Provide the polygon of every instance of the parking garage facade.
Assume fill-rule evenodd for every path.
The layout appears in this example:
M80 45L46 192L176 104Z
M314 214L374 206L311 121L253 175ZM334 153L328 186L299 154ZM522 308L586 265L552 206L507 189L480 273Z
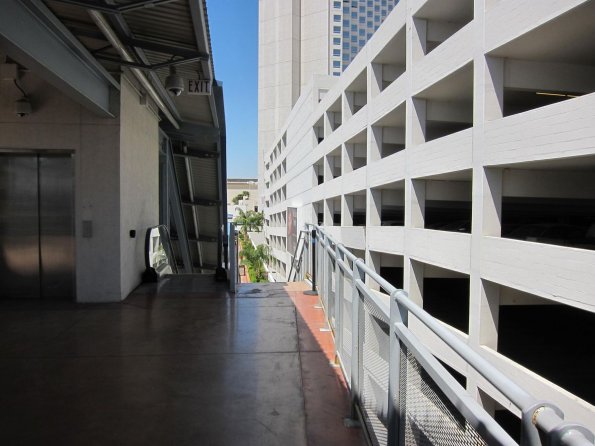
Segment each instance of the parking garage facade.
M265 230L273 255L272 265L278 280L285 280L295 254L287 249L286 209L297 208L298 229L309 223L320 224L330 234L425 309L535 395L555 402L572 418L590 425L595 415L595 390L590 374L594 363L595 277L595 73L592 56L595 50L595 1L558 2L459 0L444 8L440 0L401 1L339 79L315 77L294 108L272 147L264 154ZM445 353L421 331L415 334L428 343L433 354L453 370L471 393L513 433L519 431L518 413L508 412L510 404L456 357Z

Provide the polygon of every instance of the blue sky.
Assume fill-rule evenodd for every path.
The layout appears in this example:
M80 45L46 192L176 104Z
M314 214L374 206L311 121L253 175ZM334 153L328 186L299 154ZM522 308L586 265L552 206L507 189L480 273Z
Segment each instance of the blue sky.
M207 0L207 6L216 78L223 83L227 132L227 158L228 178L257 178L257 143L258 139L257 124L258 104L257 100L258 34L258 0Z

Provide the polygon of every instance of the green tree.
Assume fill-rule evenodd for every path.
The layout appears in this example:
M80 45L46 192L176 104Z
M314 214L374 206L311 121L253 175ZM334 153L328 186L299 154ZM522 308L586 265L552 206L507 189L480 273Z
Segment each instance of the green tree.
M249 239L250 238L246 236L242 238L242 250L240 254L244 263L248 268L249 274L253 282L263 282L267 281L267 274L264 265L269 258L270 255L268 246L261 244L255 247Z
M257 212L250 210L245 212L238 208L238 215L234 218L233 222L242 227L242 230L249 231L254 231L261 232L264 220L264 214L261 212Z
M259 232L261 231L263 226L264 220L264 213L262 212L248 211L249 227L252 230Z

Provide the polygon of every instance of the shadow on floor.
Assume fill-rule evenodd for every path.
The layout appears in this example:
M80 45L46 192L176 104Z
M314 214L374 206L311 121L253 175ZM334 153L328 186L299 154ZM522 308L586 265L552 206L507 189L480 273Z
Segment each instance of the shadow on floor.
M304 313L311 304L292 284L242 285L237 297L231 297L224 285L215 283L210 277L178 276L156 284L142 285L122 303L91 305L66 303L0 302L0 378L3 402L0 415L0 444L89 445L302 445L362 444L359 431L343 428L342 419L348 412L344 383L328 362L328 345L318 339L314 326L324 322L308 320Z

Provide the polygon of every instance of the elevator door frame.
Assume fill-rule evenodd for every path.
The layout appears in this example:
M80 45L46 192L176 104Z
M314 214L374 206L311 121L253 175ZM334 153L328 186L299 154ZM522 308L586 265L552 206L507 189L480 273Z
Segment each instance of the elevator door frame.
M35 186L37 195L31 198L36 199L36 233L29 237L37 240L37 277L30 276L26 279L35 284L27 292L19 293L12 289L12 294L3 296L0 292L0 297L21 299L60 300L76 300L76 248L75 225L75 156L73 151L22 150L14 151L0 151L0 157L13 157L31 161L36 170ZM64 200L57 196L61 191L64 195ZM18 246L19 240L13 242ZM37 292L30 292L36 288ZM59 160L66 161L61 164Z

